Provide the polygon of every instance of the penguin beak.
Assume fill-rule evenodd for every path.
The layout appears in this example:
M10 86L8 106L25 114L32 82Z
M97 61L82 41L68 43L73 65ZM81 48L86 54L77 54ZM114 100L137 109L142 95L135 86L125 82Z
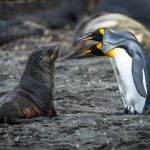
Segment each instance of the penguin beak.
M86 54L84 53L88 54L91 54L92 52L92 50L90 49L85 49L81 51L80 50L79 54Z
M93 52L89 49L87 50L83 50L83 53L91 54Z
M92 40L94 38L92 36L93 32L88 32L90 33L84 33L80 38L79 36L76 40L76 42L80 42L88 40Z

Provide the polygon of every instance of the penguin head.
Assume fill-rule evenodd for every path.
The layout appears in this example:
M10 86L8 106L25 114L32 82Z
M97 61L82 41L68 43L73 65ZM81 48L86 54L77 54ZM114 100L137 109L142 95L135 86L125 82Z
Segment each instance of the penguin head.
M90 53L98 56L102 56L115 57L117 55L118 51L119 50L116 50L114 45L111 43L105 42L103 41L106 31L106 29L105 28L102 28L98 29L93 32L85 33L80 37L76 40L78 41L82 41L93 40L99 42L98 44L94 45L92 45L89 49L85 50L84 49L84 53Z
M101 29L98 29L93 32L85 33L80 37L77 39L77 43L79 40L79 42L89 40L93 40L98 42L102 42L103 40L103 38L105 34L105 29L103 28L99 28Z
M87 49L83 50L83 53L92 54L98 56L105 56L105 55L102 50L102 43L97 44L92 45Z
M116 56L119 51L122 51L122 49L114 49L116 48L112 49L111 49L106 52L103 50L103 44L102 43L98 43L98 44L91 45L88 49L83 50L82 53L92 54L98 56L105 56L112 57L112 58Z

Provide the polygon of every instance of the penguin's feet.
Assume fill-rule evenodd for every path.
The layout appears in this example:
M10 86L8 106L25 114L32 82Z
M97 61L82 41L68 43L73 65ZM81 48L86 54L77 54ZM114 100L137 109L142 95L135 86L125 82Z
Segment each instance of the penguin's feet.
M134 111L134 115L137 115L138 114L136 110Z
M124 108L124 114L135 114L136 116L137 112L137 111L132 108L134 107L130 107L128 108Z
M124 114L129 114L129 112L128 108L124 108Z

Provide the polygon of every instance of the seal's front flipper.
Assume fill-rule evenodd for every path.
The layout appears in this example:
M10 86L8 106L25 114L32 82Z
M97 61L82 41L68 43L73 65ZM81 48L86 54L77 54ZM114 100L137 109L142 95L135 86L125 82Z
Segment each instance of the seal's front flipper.
M57 110L56 112L55 108L51 108L50 112L49 110L48 113L46 116L50 118L58 117Z
M143 61L140 55L136 54L135 53L132 57L132 70L133 78L136 88L138 92L141 96L146 97L146 92L144 87L143 78Z

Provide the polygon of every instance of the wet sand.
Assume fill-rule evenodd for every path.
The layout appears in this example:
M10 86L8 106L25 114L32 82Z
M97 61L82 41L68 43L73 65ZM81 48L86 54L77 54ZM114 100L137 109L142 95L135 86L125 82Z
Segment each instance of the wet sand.
M56 72L57 89L56 98L56 108L59 113L59 117L54 119L44 118L43 117L37 118L19 125L10 125L4 124L0 125L0 149L11 149L20 150L29 149L44 150L48 149L57 150L97 150L101 149L108 150L131 150L135 149L137 150L150 149L150 119L149 115L123 115L123 107L119 93L118 88L114 74L108 58L104 57L89 57L91 58L70 59L58 62ZM29 54L37 47L54 42L61 41L69 51L70 45L66 45L71 42L73 33L70 29L66 31L58 31L46 34L42 37L38 36L34 36L18 40L7 45L1 46L0 57L0 92L11 90L18 82L22 74Z

